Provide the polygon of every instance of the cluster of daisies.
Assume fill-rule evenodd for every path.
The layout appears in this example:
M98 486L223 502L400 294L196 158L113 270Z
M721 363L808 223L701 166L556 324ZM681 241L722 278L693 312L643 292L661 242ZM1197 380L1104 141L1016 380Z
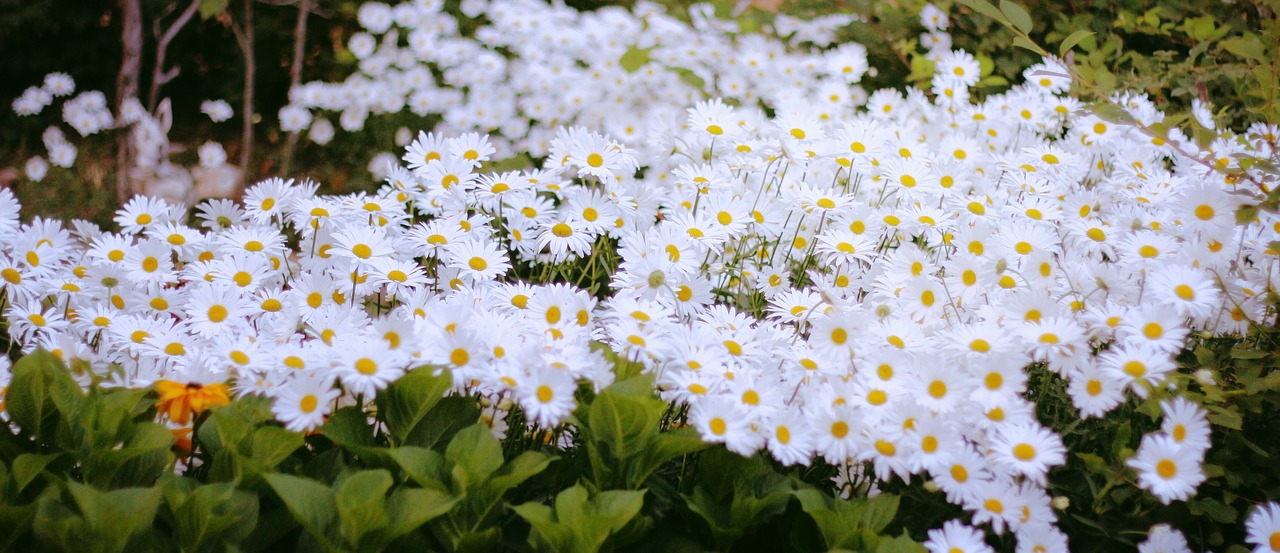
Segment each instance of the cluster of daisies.
M679 127L684 107L709 96L747 104L782 106L817 101L821 117L832 119L846 117L867 95L856 84L868 70L865 48L854 42L831 47L836 31L854 19L852 15L834 15L807 21L779 14L771 33L741 32L736 22L717 18L710 3L692 6L688 23L666 13L663 5L640 1L632 9L610 6L587 12L537 0L501 1L467 0L456 18L438 1L405 2L395 5L366 1L357 12L363 30L351 36L347 46L359 61L359 71L339 83L309 82L290 90L290 104L279 111L283 129L297 133L319 124L321 134L328 137L334 128L324 114L335 111L341 129L359 131L369 115L405 111L442 117L435 130L449 135L475 131L488 132L500 159L521 152L544 156L558 127L576 125L604 131L625 142L642 142L652 129ZM462 33L459 28L476 26L474 32Z
M1164 394L1190 333L1237 334L1274 321L1265 299L1278 288L1277 216L1268 213L1240 226L1234 212L1268 177L1255 167L1237 177L1241 157L1272 157L1280 128L1261 124L1201 148L1177 130L1156 137L1090 114L1065 95L1071 80L1059 61L1047 60L1025 71L1026 84L975 104L968 95L981 74L974 57L939 47L931 91L877 91L856 111L866 58L855 45L807 55L750 35L726 38L724 23L697 11L691 28L642 3L635 13L466 0L462 12L485 12L488 22L466 40L436 2L362 6L359 17L366 30L350 42L363 71L340 85L310 84L294 90L290 128L307 129L312 108L341 109L340 125L356 130L370 113L402 109L444 114L443 134L419 134L375 193L318 196L316 185L271 179L248 189L242 203L219 200L198 205L191 225L186 209L139 196L121 207L115 231L39 219L20 225L13 195L0 191L0 274L9 334L22 349L47 348L66 360L80 382L161 389L174 425L217 393L182 400L199 389L271 396L278 420L295 431L314 429L337 407L365 402L408 370L449 369L456 393L479 395L496 434L517 408L531 429L563 425L580 381L601 389L614 375L598 344L654 373L661 397L687 409L687 423L703 437L744 455L763 450L788 466L821 458L879 481L921 475L971 515L971 525L953 522L930 534L934 551L985 551L980 527L1015 534L1022 550L1066 551L1047 487L1049 469L1066 461L1062 438L1036 421L1026 368L1038 363L1062 378L1081 418L1103 417L1132 395ZM1164 421L1129 461L1141 486L1166 503L1194 495L1210 432L1203 408L1174 396L1162 402ZM1277 546L1277 506L1250 516L1250 540ZM1165 117L1141 94L1113 98L1134 119L1150 126ZM536 169L484 170L517 151L544 159ZM605 271L607 283L592 292L563 282L583 271ZM629 73L620 63L640 50L647 61ZM1177 530L1167 529L1159 543L1177 543ZM1195 378L1210 385L1218 376L1204 369Z
M56 98L65 98L61 105L61 123L71 127L81 138L116 129L131 129L135 125L152 117L137 98L126 99L118 116L112 113L105 94L97 90L86 90L72 97L76 90L75 79L63 72L54 72L46 75L41 86L29 86L20 97L13 99L12 108L19 117L37 116L52 106ZM52 167L73 168L78 156L78 148L74 140L68 138L59 124L47 126L41 137L47 156L37 155L28 158L23 167L25 176L33 182L43 181ZM217 167L225 161L225 152L218 142L207 142L200 146L201 168ZM207 100L201 104L201 111L216 123L232 118L233 110L225 100ZM159 132L168 132L166 127Z

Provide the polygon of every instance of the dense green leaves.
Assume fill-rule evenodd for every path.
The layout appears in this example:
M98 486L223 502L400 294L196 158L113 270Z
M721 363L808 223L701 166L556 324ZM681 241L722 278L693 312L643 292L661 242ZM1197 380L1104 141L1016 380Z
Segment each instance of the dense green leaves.
M644 492L618 490L601 492L593 495L584 487L576 485L559 493L554 500L554 508L532 502L517 506L512 509L532 526L528 541L536 551L586 553L601 551L609 538L623 530L639 513L643 504Z

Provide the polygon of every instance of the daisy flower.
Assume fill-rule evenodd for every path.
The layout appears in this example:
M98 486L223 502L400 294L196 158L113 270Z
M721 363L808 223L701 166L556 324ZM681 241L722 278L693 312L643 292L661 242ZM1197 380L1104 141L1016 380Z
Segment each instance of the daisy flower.
M290 431L307 433L322 425L329 414L340 392L333 384L332 376L318 374L293 373L286 382L274 388L272 410L276 417Z
M370 398L404 373L404 366L393 351L389 350L381 343L368 341L349 341L344 348L336 348L334 352L337 356L334 374L350 392Z
M1280 552L1280 504L1273 501L1264 505L1260 505L1255 508L1246 521L1247 541L1254 546L1253 553L1273 553Z
M1035 423L1021 423L1004 426L993 441L994 457L997 462L1043 486L1049 467L1065 464L1065 448L1060 437L1048 429Z
M561 262L575 256L579 257L584 256L591 251L594 237L575 220L570 219L563 221L554 221L541 224L537 238L537 248L542 249L549 249L551 254L551 262L556 263Z
M1151 527L1146 540L1138 544L1138 553L1192 553L1185 537L1179 530L1173 528L1166 524L1158 524Z
M1205 410L1195 403L1183 397L1179 397L1172 400L1161 401L1161 407L1164 417L1162 421L1161 430L1180 446L1203 452L1209 449L1211 428L1206 416Z
M511 267L506 254L501 250L496 242L484 240L468 240L451 245L448 250L447 265L461 270L463 275L477 282L493 280L506 273Z
M1138 485L1152 493L1164 504L1168 505L1172 500L1183 501L1195 495L1196 489L1206 478L1202 468L1203 451L1182 447L1170 437L1162 434L1149 434L1144 437L1136 455L1126 461L1126 465L1138 472Z
M930 553L994 553L993 549L985 543L982 532L965 524L958 520L950 520L945 523L941 529L928 530L928 538L924 544Z
M516 391L517 400L526 413L526 417L547 429L555 427L569 415L575 405L573 396L577 388L576 381L565 371L549 367L542 367L533 371L528 379L522 381Z

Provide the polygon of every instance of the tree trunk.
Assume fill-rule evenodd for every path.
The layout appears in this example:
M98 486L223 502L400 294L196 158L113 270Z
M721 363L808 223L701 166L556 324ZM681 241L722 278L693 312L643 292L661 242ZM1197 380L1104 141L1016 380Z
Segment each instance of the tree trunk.
M254 50L253 0L243 0L243 21L238 22L232 17L231 22L231 28L244 58L244 79L242 111L243 120L240 161L239 166L245 182L254 177L249 171L249 165L252 159L254 112L254 101L256 65Z
M118 0L122 13L122 33L121 37L122 53L122 60L116 83L116 97L115 108L118 117L126 99L137 97L142 63L143 35L142 9L140 0ZM122 203L134 195L128 176L128 169L132 164L128 133L118 132L116 136L117 145L116 164L117 194Z

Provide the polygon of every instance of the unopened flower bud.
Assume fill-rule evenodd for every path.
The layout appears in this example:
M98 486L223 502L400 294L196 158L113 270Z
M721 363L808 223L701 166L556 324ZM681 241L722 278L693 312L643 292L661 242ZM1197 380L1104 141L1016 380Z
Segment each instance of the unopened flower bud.
M1070 505L1070 501L1068 497L1064 496L1057 496L1052 499L1051 505L1055 509L1061 511L1065 511Z
M1197 382L1202 386L1212 386L1217 384L1212 370L1208 368L1200 368L1193 373L1193 376Z
M938 492L940 489L938 485L932 480L928 480L923 485L925 490L931 493Z

